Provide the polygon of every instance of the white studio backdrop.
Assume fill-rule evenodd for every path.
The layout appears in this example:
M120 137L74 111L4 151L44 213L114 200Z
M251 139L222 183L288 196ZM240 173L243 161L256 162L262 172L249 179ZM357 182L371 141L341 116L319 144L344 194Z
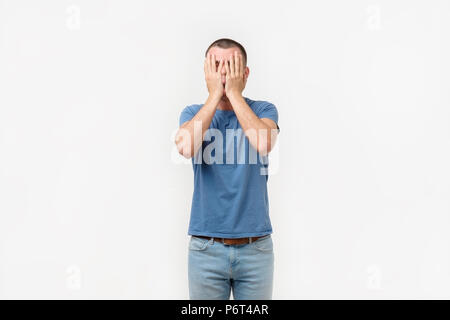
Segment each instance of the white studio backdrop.
M229 37L243 44L247 51L250 73L244 95L252 99L269 101L277 105L281 131L273 157L278 166L269 177L269 197L275 257L274 299L343 299L450 298L450 63L450 1L438 1L215 1L1 0L0 11L0 298L115 299L187 299L188 222L193 189L192 165L175 152L173 140L181 111L186 105L205 102L207 94L203 71L204 51L217 38Z

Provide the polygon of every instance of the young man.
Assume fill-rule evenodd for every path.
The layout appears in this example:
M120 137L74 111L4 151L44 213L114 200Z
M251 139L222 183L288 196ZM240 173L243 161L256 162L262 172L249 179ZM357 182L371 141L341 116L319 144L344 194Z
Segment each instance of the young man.
M246 51L238 42L225 38L214 41L208 48L205 54L204 70L206 83L209 95L205 103L190 105L184 108L180 116L180 128L175 139L178 150L185 158L192 158L194 174L194 189L188 235L191 235L188 258L188 274L190 299L229 299L231 288L235 299L272 299L274 258L267 190L268 170L267 156L273 147L279 130L277 108L270 102L252 100L242 95L249 74Z

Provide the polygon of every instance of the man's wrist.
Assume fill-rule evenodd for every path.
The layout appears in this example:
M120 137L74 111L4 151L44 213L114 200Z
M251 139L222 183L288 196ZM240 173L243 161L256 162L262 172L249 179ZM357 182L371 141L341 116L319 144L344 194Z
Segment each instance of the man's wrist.
M235 91L236 92L231 92L227 94L227 96L231 103L234 101L238 101L238 100L243 98L242 93Z
M208 98L212 100L221 100L219 99L223 96L221 94L215 93L210 93Z
M221 97L221 95L217 94L209 94L208 99L210 101L219 103L218 102L220 101Z

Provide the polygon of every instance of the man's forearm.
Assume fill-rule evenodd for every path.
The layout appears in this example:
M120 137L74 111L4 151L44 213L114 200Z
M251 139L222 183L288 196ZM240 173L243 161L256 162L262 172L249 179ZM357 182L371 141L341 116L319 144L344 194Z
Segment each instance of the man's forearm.
M189 158L193 157L197 152L201 146L206 131L210 125L221 97L209 95L205 103L191 120L185 122L179 129L175 139L179 153L183 155L184 157ZM194 125L198 120L201 125L201 131L197 129L198 127Z
M228 97L238 120L240 124L250 143L256 150L264 155L271 150L272 142L271 127L259 118L248 105L242 95L235 94Z

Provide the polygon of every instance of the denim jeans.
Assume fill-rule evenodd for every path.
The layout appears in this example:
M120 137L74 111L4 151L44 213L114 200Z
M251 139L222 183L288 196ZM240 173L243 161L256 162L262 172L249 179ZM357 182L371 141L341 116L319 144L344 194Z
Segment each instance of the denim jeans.
M206 239L192 236L189 243L188 266L189 294L191 299L211 299L228 300L232 289L234 300L253 300L272 299L274 256L272 238L270 234L250 243L238 245L227 245L213 239Z

